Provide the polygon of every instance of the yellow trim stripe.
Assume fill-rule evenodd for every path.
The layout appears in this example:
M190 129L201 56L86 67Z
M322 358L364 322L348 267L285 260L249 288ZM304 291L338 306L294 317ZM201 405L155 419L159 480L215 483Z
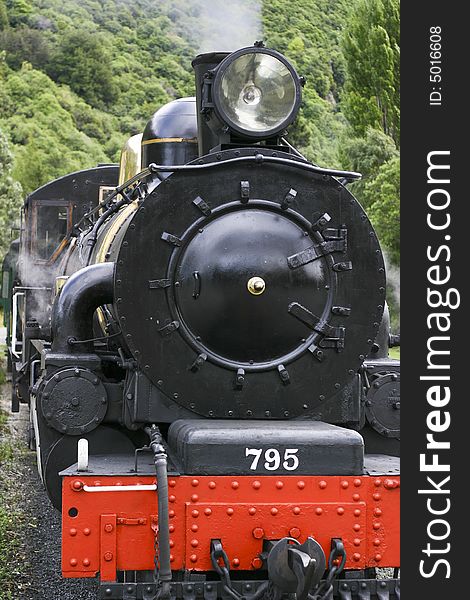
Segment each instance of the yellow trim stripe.
M184 142L193 143L197 143L197 138L156 138L154 139L153 139L142 141L142 145L146 145L156 143L177 143Z
M114 221L110 226L103 239L100 243L100 248L96 254L95 261L97 263L101 263L106 261L106 255L112 244L119 230L130 214L136 211L138 207L138 201L133 201L133 202L120 211Z

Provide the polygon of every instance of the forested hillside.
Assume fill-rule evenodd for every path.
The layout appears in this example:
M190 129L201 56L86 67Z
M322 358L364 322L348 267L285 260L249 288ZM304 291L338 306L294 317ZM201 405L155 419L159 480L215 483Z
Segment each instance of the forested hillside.
M322 165L350 168L362 171L366 177L354 190L370 212L392 262L397 262L399 255L398 223L399 65L399 27L398 0L195 0L0 0L0 228L13 216L14 198L26 193L56 176L101 162L116 161L125 138L141 130L149 117L161 104L178 97L194 94L191 60L199 51L230 50L260 40L286 54L307 79L300 116L289 137L307 157ZM3 230L0 244L4 250L7 236Z

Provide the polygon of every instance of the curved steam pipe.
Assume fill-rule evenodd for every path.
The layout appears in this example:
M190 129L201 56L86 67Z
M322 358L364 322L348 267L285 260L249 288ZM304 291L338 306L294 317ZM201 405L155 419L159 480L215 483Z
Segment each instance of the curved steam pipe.
M53 338L52 345L52 353L88 353L93 352L93 316L96 309L102 305L112 303L114 295L114 262L106 262L88 266L77 271L67 280L53 306L51 325Z

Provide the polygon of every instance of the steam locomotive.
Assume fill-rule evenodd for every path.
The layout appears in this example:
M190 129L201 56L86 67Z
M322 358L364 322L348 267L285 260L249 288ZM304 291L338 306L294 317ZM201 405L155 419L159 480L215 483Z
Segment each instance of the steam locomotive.
M284 137L299 111L303 81L286 57L260 43L229 53L206 53L193 60L197 96L173 101L156 111L141 135L131 137L123 151L120 165L103 165L54 180L27 196L21 235L4 262L2 295L6 301L14 411L28 402L39 472L53 505L62 511L62 569L64 577L100 577L100 598L131 599L231 600L293 597L302 600L399 598L399 361L389 359L390 327L385 298L385 266L377 237L367 215L346 186L360 174L322 168L306 160ZM388 577L376 577L383 566L395 569Z

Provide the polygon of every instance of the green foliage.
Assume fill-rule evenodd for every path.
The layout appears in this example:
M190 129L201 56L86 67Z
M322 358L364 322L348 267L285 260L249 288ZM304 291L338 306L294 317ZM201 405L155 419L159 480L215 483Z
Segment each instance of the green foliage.
M355 183L350 186L351 191L355 194L366 209L370 206L369 198L365 193L366 185L377 176L382 165L391 159L399 155L398 151L393 140L380 130L369 128L366 132L364 137L355 137L349 138L345 136L342 141L340 153L342 165L351 170L360 172L363 176L361 180Z
M400 135L399 91L400 74L399 27L399 0L360 0L352 8L348 25L343 38L343 47L347 68L347 77L343 102L344 112L357 135L364 135L368 127L380 128L398 144Z
M109 162L110 157L106 154L105 149L115 152L122 144L124 136L114 137L117 126L116 120L92 108L74 94L66 87L58 86L45 74L32 68L26 63L19 72L4 69L3 84L0 90L0 124L12 142L15 155L14 177L22 184L25 192L29 192L50 180L66 173L102 162Z
M0 0L0 31L7 29L9 26L9 22L7 9L4 0Z
M341 105L354 133L350 139L345 139L341 151L344 166L363 173L363 180L350 187L366 209L391 262L398 265L400 253L399 228L399 154L397 149L400 137L399 82L400 73L399 68L399 0L359 0L353 5L343 38L342 45L347 68L347 76Z
M265 30L265 40L268 45L274 47L294 61L299 71L307 80L306 93L310 89L315 91L321 98L335 100L339 97L339 89L344 79L344 60L339 43L342 28L346 20L349 4L344 0L293 0L288 4L283 0L272 0L263 3L263 22Z
M388 136L380 130L369 128L366 132L365 137L357 137L349 139L344 139L341 148L341 153L344 167L360 172L363 176L361 180L351 185L350 188L367 211L390 260L395 264L399 263L400 250L399 227L399 153L392 138Z
M289 138L305 156L325 166L340 167L339 142L346 127L346 122L337 105L344 79L345 65L340 45L341 29L346 20L349 4L344 0L293 0L287 5L285 0L272 0L263 3L263 21L266 44L285 54L295 65L299 73L306 78L307 83L303 90L303 100L298 119L291 128Z
M307 158L325 166L349 168L363 172L365 178L351 189L366 207L374 207L374 222L394 261L398 255L398 242L378 223L390 214L394 222L398 196L393 197L399 128L398 91L399 63L398 0L243 0L232 3L221 0L99 0L0 0L0 125L9 140L14 159L11 172L27 193L58 175L117 159L125 138L144 129L147 119L163 104L177 97L194 95L194 76L190 62L198 52L234 49L261 39L288 57L307 81L298 120L290 129L289 138ZM378 205L382 193L385 197L383 206Z
M388 256L392 263L398 264L400 255L400 171L399 158L395 156L380 166L377 176L365 184L365 196L370 207L369 212L369 216L382 243L387 250Z
M0 129L0 257L8 250L10 239L10 234L11 228L15 223L19 216L19 211L22 201L22 192L21 187L12 177L12 156L8 146L6 137Z
M21 24L27 22L27 20L32 11L32 4L27 0L6 0L6 7L7 7L10 24L13 26Z
M85 30L70 30L62 37L49 67L49 72L54 80L60 83L68 84L70 88L92 106L103 107L111 103L115 90L115 86L113 82L111 53L105 37Z
M43 68L48 64L50 51L49 46L47 42L39 31L24 26L16 29L10 28L0 31L0 51L4 49L6 62L12 69L19 69L24 61L30 62L34 67Z

